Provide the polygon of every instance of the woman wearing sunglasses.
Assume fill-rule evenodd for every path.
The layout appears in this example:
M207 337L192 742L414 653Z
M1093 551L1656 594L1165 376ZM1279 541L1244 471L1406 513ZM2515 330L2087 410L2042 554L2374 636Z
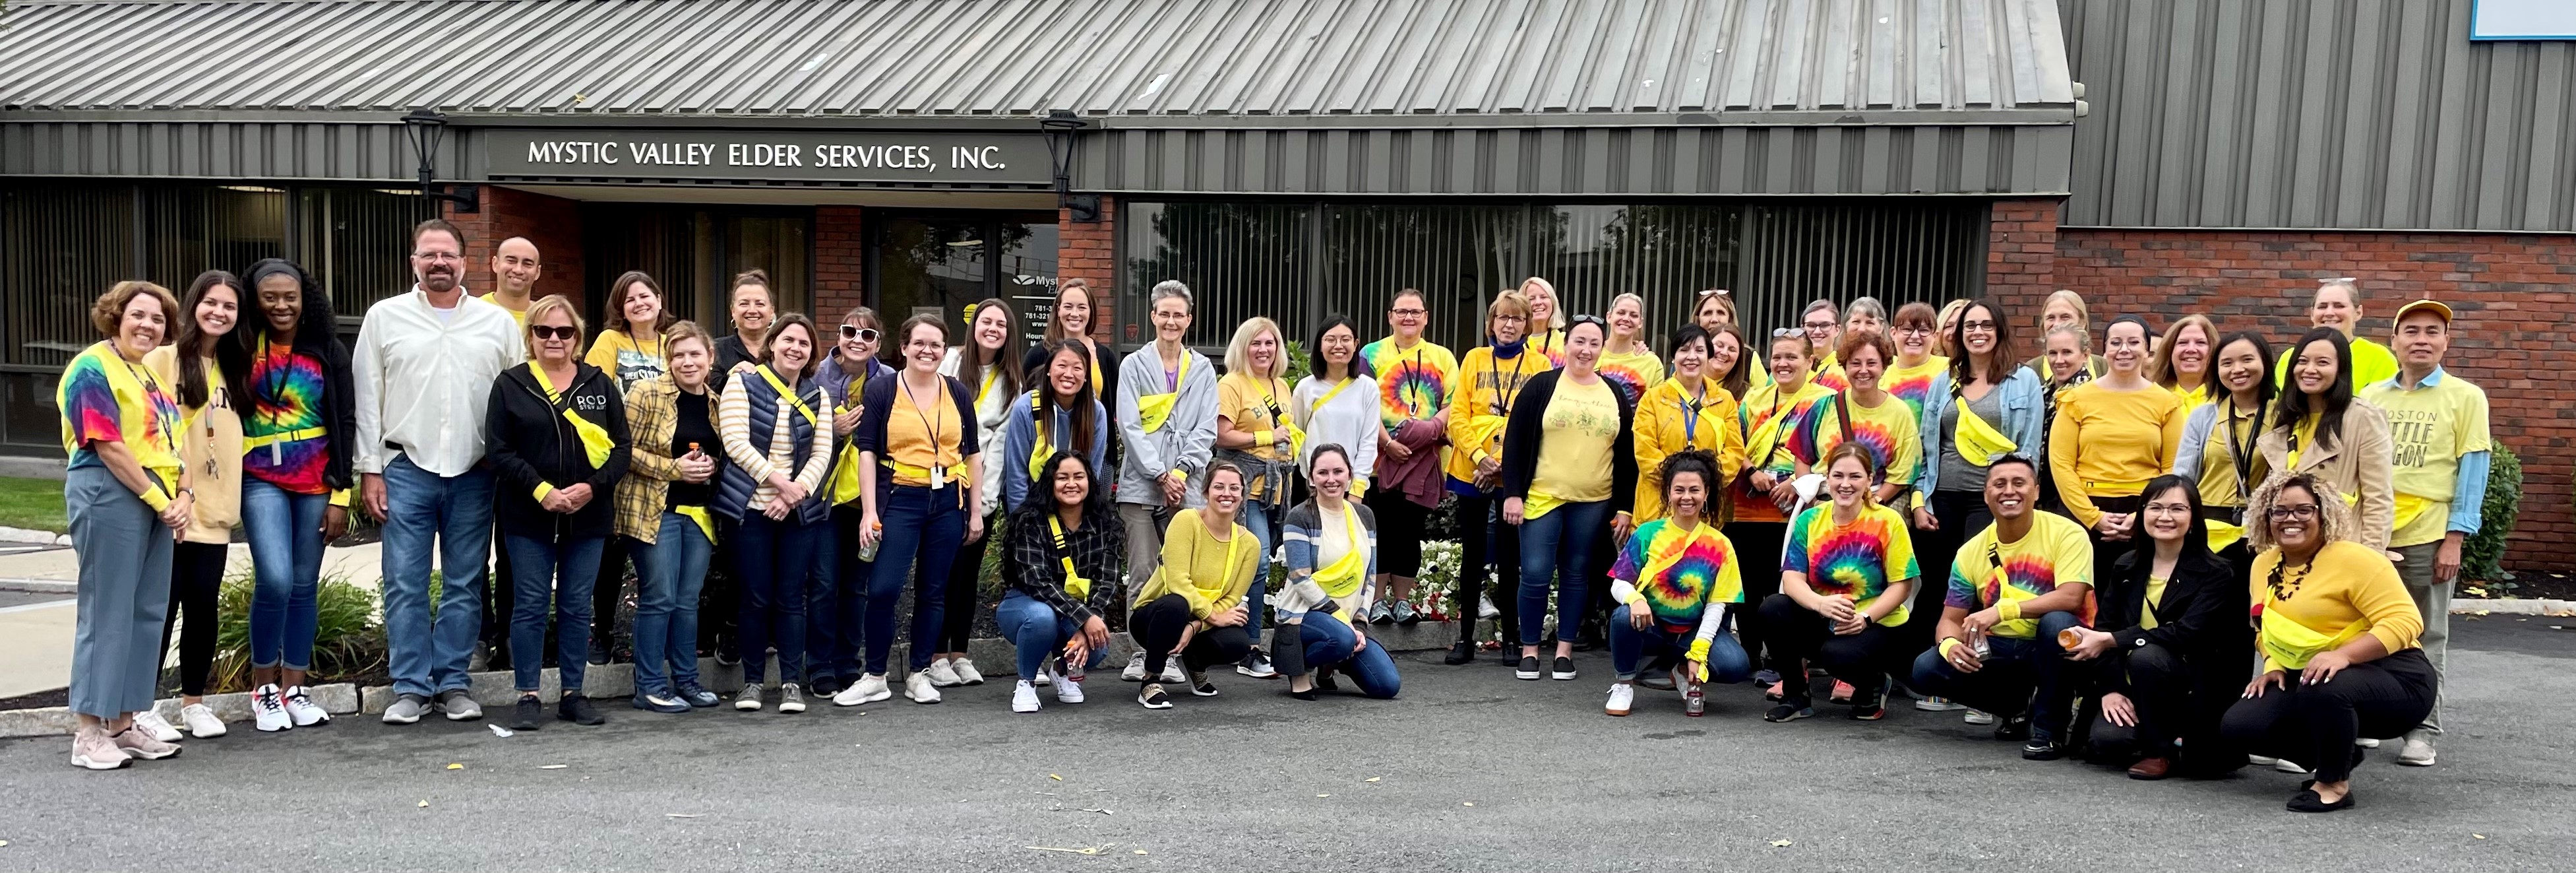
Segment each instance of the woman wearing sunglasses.
M813 380L831 406L831 428L834 440L833 475L827 482L824 498L831 503L831 526L817 533L816 565L807 585L807 645L809 688L819 695L832 695L859 682L857 623L861 620L865 588L874 562L859 559L857 531L863 515L857 500L853 437L864 410L858 394L868 380L894 371L880 359L882 322L874 309L864 306L852 308L840 322L833 346L818 366Z

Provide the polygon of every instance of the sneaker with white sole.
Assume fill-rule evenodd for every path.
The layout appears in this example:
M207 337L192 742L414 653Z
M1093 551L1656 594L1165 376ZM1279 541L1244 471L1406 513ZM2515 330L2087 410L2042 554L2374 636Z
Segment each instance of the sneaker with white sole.
M929 669L913 673L906 678L904 696L918 704L937 704L942 698L934 681L929 674Z
M1631 713L1633 704L1634 686L1625 682L1615 683L1610 687L1604 709L1608 716L1625 717Z
M1051 683L1055 691L1056 698L1060 703L1075 704L1084 703L1085 697L1082 680L1051 670L1040 674L1037 683Z
M480 705L466 688L454 688L441 693L437 699L445 717L451 721L469 721L481 719L484 714Z
M2297 763L2284 759L2273 760L2272 767L2277 772L2292 774L2306 774L2312 771Z
M1935 696L1919 697L1914 704L1914 708L1919 711L1936 712L1956 711L1966 708L1962 705L1956 703L1944 697Z
M1560 656L1554 659L1550 675L1551 679L1559 681L1569 681L1578 677L1574 661L1569 657Z
M1139 703L1147 709L1167 710L1172 708L1172 702L1161 684L1156 681L1143 684L1137 699Z
M975 666L970 658L957 658L950 661L950 666L960 684L969 686L980 685L986 682L986 678Z
M1187 674L1187 681L1192 692L1195 696L1208 697L1218 696L1220 692L1204 671L1192 671Z
M139 760L159 760L176 756L182 752L182 747L177 744L160 741L135 725L129 725L126 729L110 736L111 742L127 756Z
M183 735L177 728L171 725L154 710L148 709L135 713L134 724L156 740L163 743L175 743L180 741Z
M211 707L203 703L185 706L181 712L184 729L193 737L198 738L220 737L227 733L228 729L222 719L215 714Z
M1032 682L1024 679L1016 682L1012 698L1011 708L1014 713L1030 713L1037 712L1041 706L1038 693Z
M2256 766L2271 766L2277 763L2278 759L2273 757L2254 755L2246 755L2249 764Z
M1969 709L1963 717L1964 724L1981 726L1997 724L1997 717L1993 714L1973 709Z
M943 658L934 660L927 669L921 672L933 687L952 687L962 684L962 680L954 670L950 661Z
M890 699L892 692L885 676L881 674L870 674L862 677L860 681L834 695L831 701L838 706L853 706Z
M1161 675L1161 681L1167 684L1180 684L1188 681L1188 673L1180 658L1176 655L1167 659L1166 666Z
M83 728L76 732L71 762L74 766L92 770L111 770L127 767L134 759L124 753L101 728Z
M737 692L734 698L734 707L737 711L750 712L760 711L764 705L763 694L764 690L762 682L747 682Z
M1542 676L1539 659L1533 655L1524 655L1520 660L1515 671L1515 678L1522 680L1537 680Z
M800 683L782 683L777 711L783 714L800 713L806 711L807 705Z
M328 723L330 718L326 711L312 701L305 686L286 687L283 692L284 706L295 727L309 727Z
M411 694L402 694L386 708L381 717L382 723L394 725L407 725L416 723L430 710L430 702L428 698ZM271 730L261 726L260 730ZM282 715L282 701L279 706Z
M2396 762L2406 766L2426 767L2433 766L2436 762L2436 751L2432 743L2433 731L2421 728L2407 732L2404 736L2403 745Z
M2382 742L2379 738L2362 737L2355 739L2355 745L2361 748L2368 749L2376 749L2381 747Z
M1121 673L1122 681L1131 682L1142 682L1146 680L1145 654L1142 650L1131 653L1131 659Z
M262 732L273 732L291 729L294 725L291 717L285 710L282 695L277 685L267 683L254 690L250 705L255 721L255 728ZM390 723L409 723L417 720L418 714L414 713L407 722L394 722L394 707L388 707L386 720ZM398 701L394 706L401 706L402 701Z
M1056 663L1051 660L1048 666L1042 669L1031 681L1034 686L1041 687L1048 687L1053 681L1051 673L1056 670Z
M1250 651L1236 667L1238 673L1245 676L1262 679L1276 678L1278 673L1268 656L1258 648Z

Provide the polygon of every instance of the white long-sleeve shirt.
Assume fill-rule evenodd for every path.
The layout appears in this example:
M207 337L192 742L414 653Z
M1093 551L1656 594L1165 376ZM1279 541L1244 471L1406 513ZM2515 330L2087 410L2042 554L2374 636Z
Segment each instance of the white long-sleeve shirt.
M492 383L502 371L525 361L525 342L518 321L505 309L461 292L457 308L442 311L431 306L417 284L408 292L370 306L353 352L357 430L353 460L359 473L380 473L398 452L425 471L447 478L470 471L483 458L485 419Z

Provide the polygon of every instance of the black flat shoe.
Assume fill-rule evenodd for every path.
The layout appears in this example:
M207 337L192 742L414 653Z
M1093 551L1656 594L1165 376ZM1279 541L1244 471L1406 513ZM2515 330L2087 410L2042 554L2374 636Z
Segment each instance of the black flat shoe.
M1475 661L1476 644L1465 641L1460 641L1453 644L1444 657L1444 664L1451 665L1462 665Z
M2286 807L2289 811L2305 813L2325 813L2354 808L2356 804L2354 792L2347 791L2344 797L2333 803L2323 802L2319 793L2311 789L2298 792L2287 802Z

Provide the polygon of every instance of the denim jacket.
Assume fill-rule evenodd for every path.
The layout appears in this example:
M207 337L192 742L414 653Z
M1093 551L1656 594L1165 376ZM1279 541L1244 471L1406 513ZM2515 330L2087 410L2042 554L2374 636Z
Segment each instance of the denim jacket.
M2037 374L2025 366L2018 368L1997 386L2003 419L1995 425L2017 445L2016 453L2045 462L2042 389ZM1915 487L1920 494L1928 495L1938 490L1941 453L1948 435L1941 428L1942 421L1953 401L1951 374L1946 370L1936 375L1924 402L1919 426L1923 439L1923 462Z

